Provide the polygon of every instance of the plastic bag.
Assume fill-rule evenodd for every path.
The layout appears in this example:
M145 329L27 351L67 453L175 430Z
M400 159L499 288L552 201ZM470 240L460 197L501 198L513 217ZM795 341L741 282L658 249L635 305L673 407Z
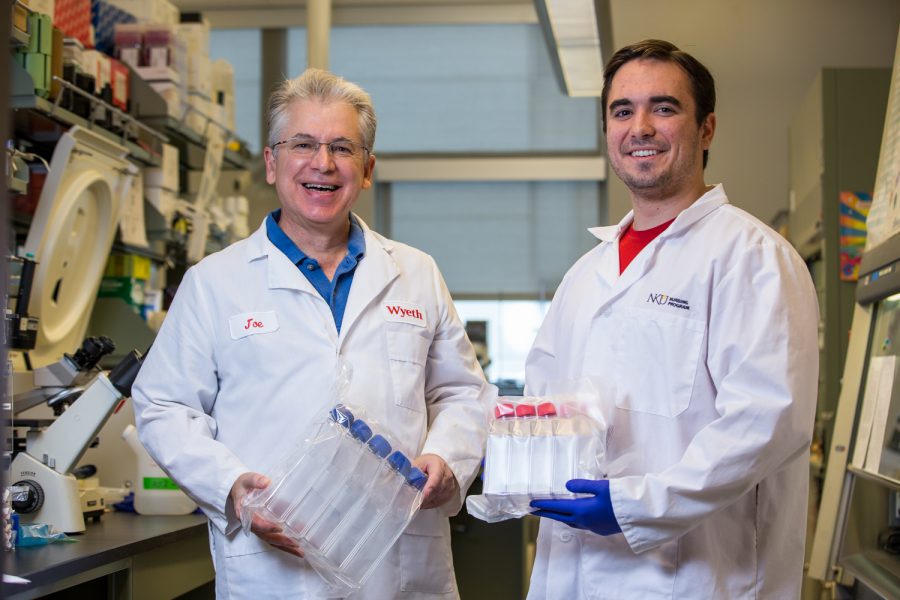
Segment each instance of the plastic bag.
M556 393L542 396L499 397L495 403L488 435L485 461L483 494L467 498L467 511L483 521L494 522L520 517L533 512L529 502L536 499L581 497L566 490L566 482L572 479L602 479L606 474L606 439L611 426L610 412L598 401L594 386L587 380L555 384Z
M16 543L17 547L25 547L45 545L56 542L76 542L76 539L66 536L66 534L58 531L49 524L26 524L20 522L18 532Z
M310 564L331 587L330 593L346 595L362 586L417 512L422 502L422 490L427 478L423 472L412 466L409 458L396 449L397 445L377 422L369 418L361 407L338 403L318 420L311 436L284 458L267 489L255 491L245 497L241 513L243 529L248 532L254 515L280 525L286 535L298 544ZM348 387L338 383L339 395Z
M3 534L3 549L7 551L11 551L15 549L19 525L19 516L12 508L12 489L9 487L4 487L2 491L2 512ZM17 492L21 489L17 486L12 486Z

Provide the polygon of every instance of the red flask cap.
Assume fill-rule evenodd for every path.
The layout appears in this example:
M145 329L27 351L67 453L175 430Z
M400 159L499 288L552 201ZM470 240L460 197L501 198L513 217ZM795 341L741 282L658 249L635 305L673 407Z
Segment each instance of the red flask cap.
M495 406L494 413L495 419L499 419L513 416L515 412L514 406L510 403L501 403L496 405Z
M545 402L537 405L537 412L538 416L545 417L551 417L557 415L556 406L551 402Z
M536 415L536 407L532 404L520 404L515 407L515 413L516 417L527 417Z

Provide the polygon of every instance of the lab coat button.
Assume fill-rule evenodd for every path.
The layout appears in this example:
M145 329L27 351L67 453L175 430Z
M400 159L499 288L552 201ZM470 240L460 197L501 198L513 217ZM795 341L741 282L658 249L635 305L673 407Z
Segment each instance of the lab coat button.
M563 543L568 542L572 540L573 536L573 534L569 531L564 531L560 532L559 537L560 541L565 542Z

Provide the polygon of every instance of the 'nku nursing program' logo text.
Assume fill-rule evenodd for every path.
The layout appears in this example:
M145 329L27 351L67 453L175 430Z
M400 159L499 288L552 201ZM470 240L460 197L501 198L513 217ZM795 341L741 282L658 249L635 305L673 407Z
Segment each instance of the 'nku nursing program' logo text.
M690 310L689 301L673 297L666 294L656 293L651 293L646 301L649 303L654 303L658 305L666 305L685 310Z

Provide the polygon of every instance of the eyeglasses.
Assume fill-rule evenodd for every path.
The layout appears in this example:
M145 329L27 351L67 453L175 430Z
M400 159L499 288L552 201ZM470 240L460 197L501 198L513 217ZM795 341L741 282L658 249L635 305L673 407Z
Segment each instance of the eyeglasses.
M361 151L370 152L369 148L355 142L348 140L341 139L328 142L319 141L309 136L297 136L276 142L272 146L273 153L279 145L286 145L287 150L294 156L299 157L309 157L318 153L319 147L325 145L332 157L340 159L347 159L357 156Z

